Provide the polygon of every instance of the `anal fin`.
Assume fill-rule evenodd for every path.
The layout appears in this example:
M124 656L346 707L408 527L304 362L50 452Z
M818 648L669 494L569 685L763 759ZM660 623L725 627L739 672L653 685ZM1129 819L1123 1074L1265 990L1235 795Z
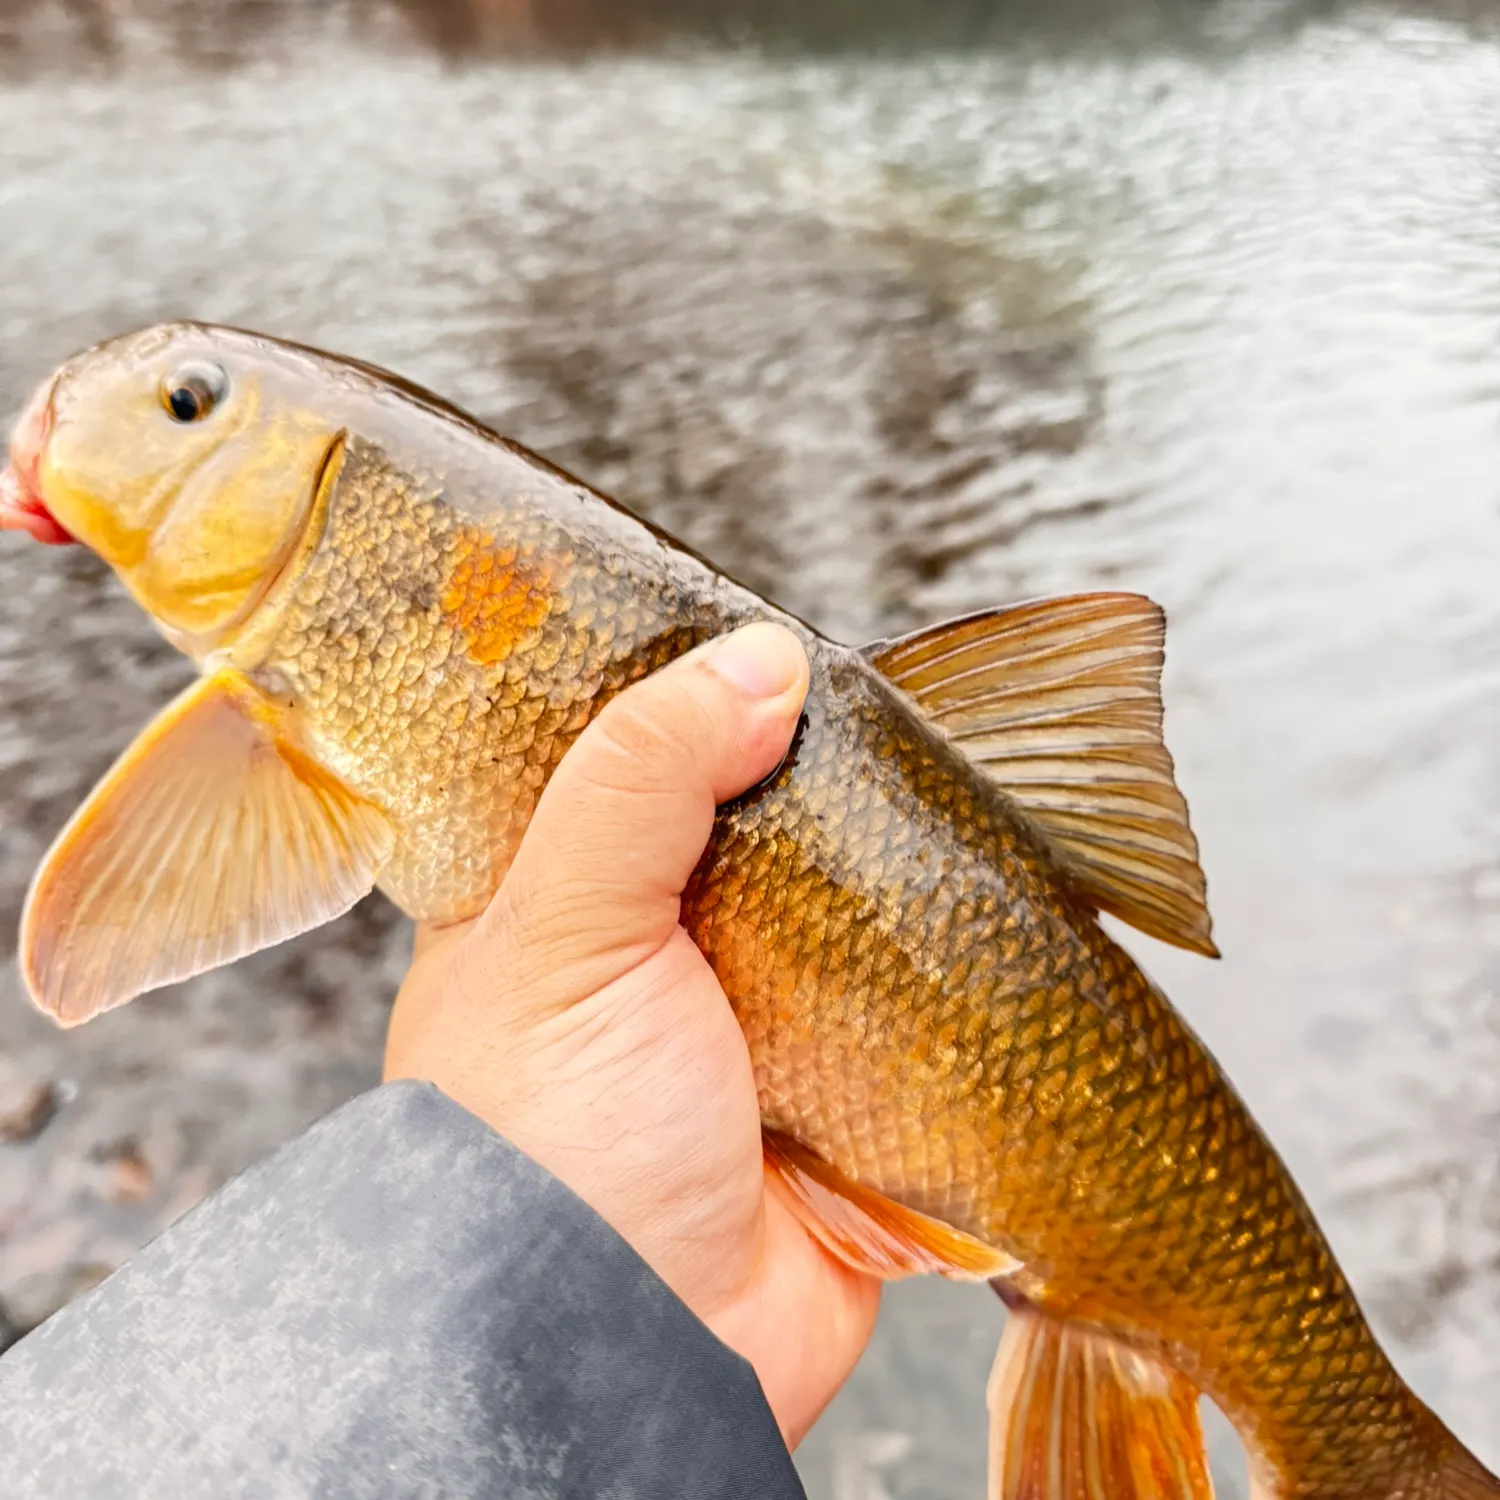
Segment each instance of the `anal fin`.
M1021 1264L1012 1256L938 1220L911 1209L846 1178L817 1155L786 1136L767 1130L763 1137L766 1166L786 1189L786 1197L806 1229L830 1252L856 1270L884 1279L936 1273L953 1279L978 1281L1013 1274Z
M1011 1312L989 1383L990 1435L989 1500L1213 1500L1213 1489L1203 1442L1196 1388L1179 1374L1103 1335L1023 1305Z

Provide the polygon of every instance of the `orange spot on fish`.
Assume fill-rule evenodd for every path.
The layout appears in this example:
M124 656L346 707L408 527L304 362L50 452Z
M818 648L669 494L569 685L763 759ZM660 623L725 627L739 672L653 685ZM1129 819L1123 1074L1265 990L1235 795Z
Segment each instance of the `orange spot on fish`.
M552 610L558 567L544 556L524 552L479 529L465 527L458 533L450 552L441 610L463 639L471 659L488 665L505 661L524 638L541 626Z

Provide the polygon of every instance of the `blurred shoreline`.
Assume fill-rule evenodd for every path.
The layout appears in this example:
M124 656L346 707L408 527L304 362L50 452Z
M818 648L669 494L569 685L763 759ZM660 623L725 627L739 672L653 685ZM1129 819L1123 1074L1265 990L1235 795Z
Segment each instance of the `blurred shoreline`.
M286 43L303 44L320 28L343 39L401 50L414 41L447 58L563 58L622 51L657 53L686 46L739 47L776 53L909 52L913 49L959 52L1022 41L1055 46L1162 46L1229 55L1350 13L1489 31L1500 15L1500 0L1219 0L437 0L0 0L0 69L110 61L145 47L203 64L241 62Z

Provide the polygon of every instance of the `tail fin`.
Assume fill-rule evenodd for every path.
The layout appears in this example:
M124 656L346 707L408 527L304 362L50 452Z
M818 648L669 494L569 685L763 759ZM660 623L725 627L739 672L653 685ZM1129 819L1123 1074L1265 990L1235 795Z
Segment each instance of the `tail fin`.
M1490 1473L1471 1453L1455 1440L1452 1450L1441 1467L1437 1487L1431 1492L1442 1500L1500 1500L1500 1479Z
M1026 1303L1012 1309L989 1383L990 1431L989 1498L999 1500L1214 1500L1202 1435L1196 1388L1173 1371L1092 1331L1049 1317ZM1466 1492L1454 1491L1452 1500L1471 1500Z

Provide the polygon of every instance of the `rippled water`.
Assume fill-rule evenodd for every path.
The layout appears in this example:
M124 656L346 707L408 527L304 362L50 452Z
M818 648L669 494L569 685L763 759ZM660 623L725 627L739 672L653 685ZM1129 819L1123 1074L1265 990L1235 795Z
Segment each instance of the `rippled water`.
M123 327L182 313L253 325L394 365L616 492L828 631L853 640L1021 595L1106 585L1148 590L1169 607L1168 732L1201 839L1224 961L1217 965L1128 938L1219 1056L1298 1175L1403 1370L1480 1454L1500 1465L1500 246L1500 31L1355 7L1206 44L1163 29L1127 45L1017 41L964 57L799 61L731 55L457 64L390 43L287 39L213 69L127 37L111 63L55 67L19 51L0 80L0 406L9 407L64 353ZM62 1035L28 1013L9 974L0 989L0 1116L38 1082L62 1084L63 1107L33 1141L0 1145L0 1302L24 1325L105 1268L217 1181L375 1077L383 1014L404 961L400 926L374 901L328 931ZM97 773L186 673L87 557L0 546L0 927L8 933L39 850ZM933 1500L980 1492L984 1382L1001 1314L981 1293L917 1285L893 1292L872 1354L799 1458L817 1500Z

